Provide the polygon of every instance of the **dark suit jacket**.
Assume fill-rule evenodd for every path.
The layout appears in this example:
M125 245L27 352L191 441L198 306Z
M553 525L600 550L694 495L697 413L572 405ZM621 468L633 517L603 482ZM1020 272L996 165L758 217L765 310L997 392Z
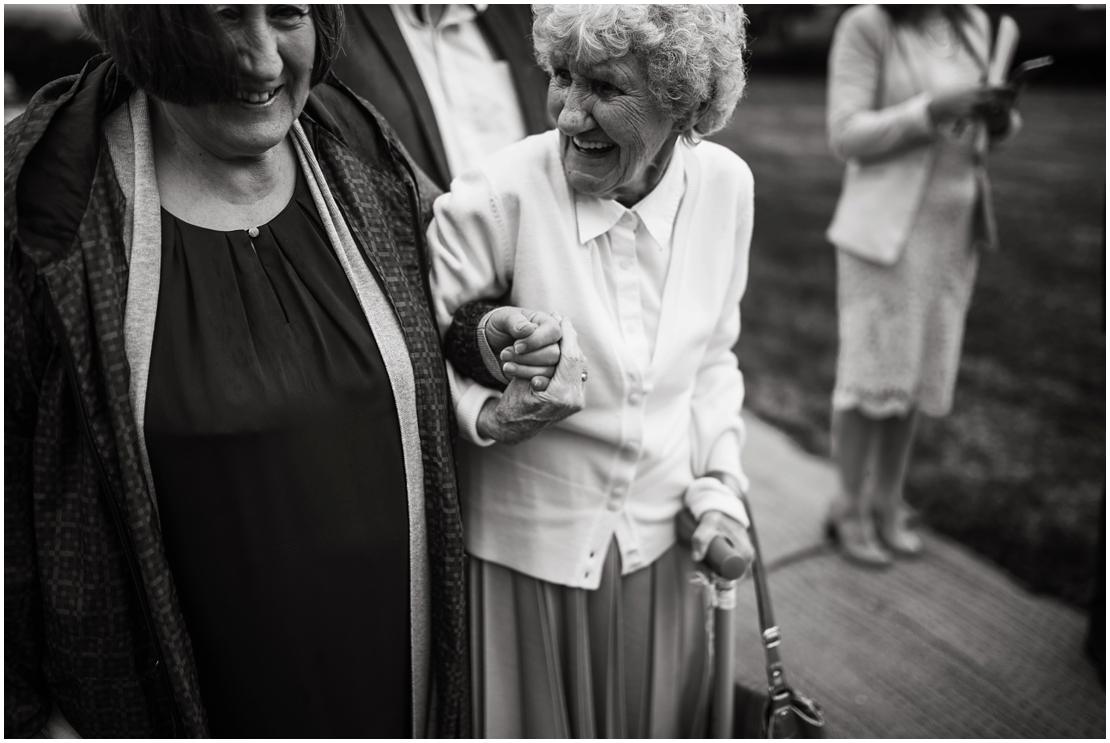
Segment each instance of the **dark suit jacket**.
M390 7L384 5L345 5L347 36L344 51L332 67L336 75L356 93L370 102L390 123L412 158L439 187L445 189L449 186L450 174L446 154L430 100ZM490 5L477 21L495 55L509 63L528 135L551 129L546 110L547 76L534 62L530 37L532 16L529 5Z

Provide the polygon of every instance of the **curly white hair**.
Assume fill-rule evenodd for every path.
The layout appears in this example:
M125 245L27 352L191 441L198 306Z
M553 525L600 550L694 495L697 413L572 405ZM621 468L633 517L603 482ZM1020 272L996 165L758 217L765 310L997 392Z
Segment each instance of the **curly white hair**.
M632 54L644 64L649 88L662 110L681 123L694 123L684 134L690 138L712 134L726 125L744 91L746 75L743 57L746 48L745 15L740 5L696 5L616 4L612 5L534 5L533 37L537 62L552 75L552 57L564 57L573 64L590 65Z

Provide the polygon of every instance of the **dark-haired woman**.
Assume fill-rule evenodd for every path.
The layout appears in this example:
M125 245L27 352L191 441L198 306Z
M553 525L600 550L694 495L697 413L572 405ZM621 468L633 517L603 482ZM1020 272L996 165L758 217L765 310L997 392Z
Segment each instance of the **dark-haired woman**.
M338 6L88 6L83 19L110 54L39 91L23 115L5 127L5 579L5 736L55 731L63 718L82 736L353 737L465 736L469 734L462 543L450 438L448 390L422 271L420 206L435 195L411 168L391 132L349 91L327 76L341 30Z
M951 409L965 319L974 283L980 246L991 247L997 242L984 159L989 144L1015 132L1018 122L1012 89L986 84L992 30L986 14L976 6L858 6L842 15L829 58L828 126L831 148L848 165L840 200L827 236L837 249L840 347L833 403L833 452L840 471L841 491L828 523L849 559L874 567L890 566L893 554L911 556L922 551L921 538L908 527L903 487L918 412L941 417ZM873 492L864 492L864 474L873 471Z

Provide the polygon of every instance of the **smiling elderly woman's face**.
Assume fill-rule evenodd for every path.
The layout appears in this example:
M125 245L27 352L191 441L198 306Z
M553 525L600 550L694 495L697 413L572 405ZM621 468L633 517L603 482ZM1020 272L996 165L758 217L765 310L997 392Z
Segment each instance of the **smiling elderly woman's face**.
M597 5L533 4L533 39L537 61L551 76L548 105L561 133L563 166L570 185L575 191L632 205L648 194L665 171L679 135L693 142L720 130L728 120L744 89L745 16L739 4L664 5L623 3Z
M552 73L548 96L548 111L557 122L561 137L563 165L570 186L577 192L607 199L615 199L627 205L634 204L649 192L668 162L680 129L673 118L662 111L651 92L639 58L631 54L590 65L579 65L556 56L552 61Z

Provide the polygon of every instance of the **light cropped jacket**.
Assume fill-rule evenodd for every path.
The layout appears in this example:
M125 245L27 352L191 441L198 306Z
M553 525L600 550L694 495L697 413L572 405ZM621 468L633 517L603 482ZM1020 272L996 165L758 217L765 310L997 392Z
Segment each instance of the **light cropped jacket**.
M907 35L919 33L908 25L896 26L888 14L877 5L851 7L840 19L830 52L827 117L829 143L834 154L847 163L840 199L826 236L837 248L881 265L893 265L900 257L920 207L935 160L938 133L928 111L933 93L927 89L929 59L916 51L918 46L907 43ZM985 162L986 134L984 130L977 164L978 200L973 234L987 247L996 248L997 239ZM971 22L963 26L963 36L985 68L991 49L991 26L985 11L971 5ZM1014 109L1009 130L996 142L1013 135L1020 127L1020 117Z
M596 245L580 240L574 195L563 173L557 130L512 145L458 178L436 202L428 233L437 320L446 331L457 308L478 298L497 298L509 290L509 304L559 313L573 322L589 367L586 408L521 445L476 445L473 419L491 392L468 379L456 377L454 391L460 425L460 482L465 541L470 554L549 582L588 589L597 588L610 542L616 537L625 574L648 566L676 542L674 518L684 506L735 514L740 500L726 488L707 494L702 488L713 471L727 472L747 487L741 467L743 381L732 349L740 333L739 304L746 284L753 209L753 180L747 165L728 149L706 141L695 146L680 143L686 188L674 221L673 247L663 295L654 355L643 369L601 294Z

